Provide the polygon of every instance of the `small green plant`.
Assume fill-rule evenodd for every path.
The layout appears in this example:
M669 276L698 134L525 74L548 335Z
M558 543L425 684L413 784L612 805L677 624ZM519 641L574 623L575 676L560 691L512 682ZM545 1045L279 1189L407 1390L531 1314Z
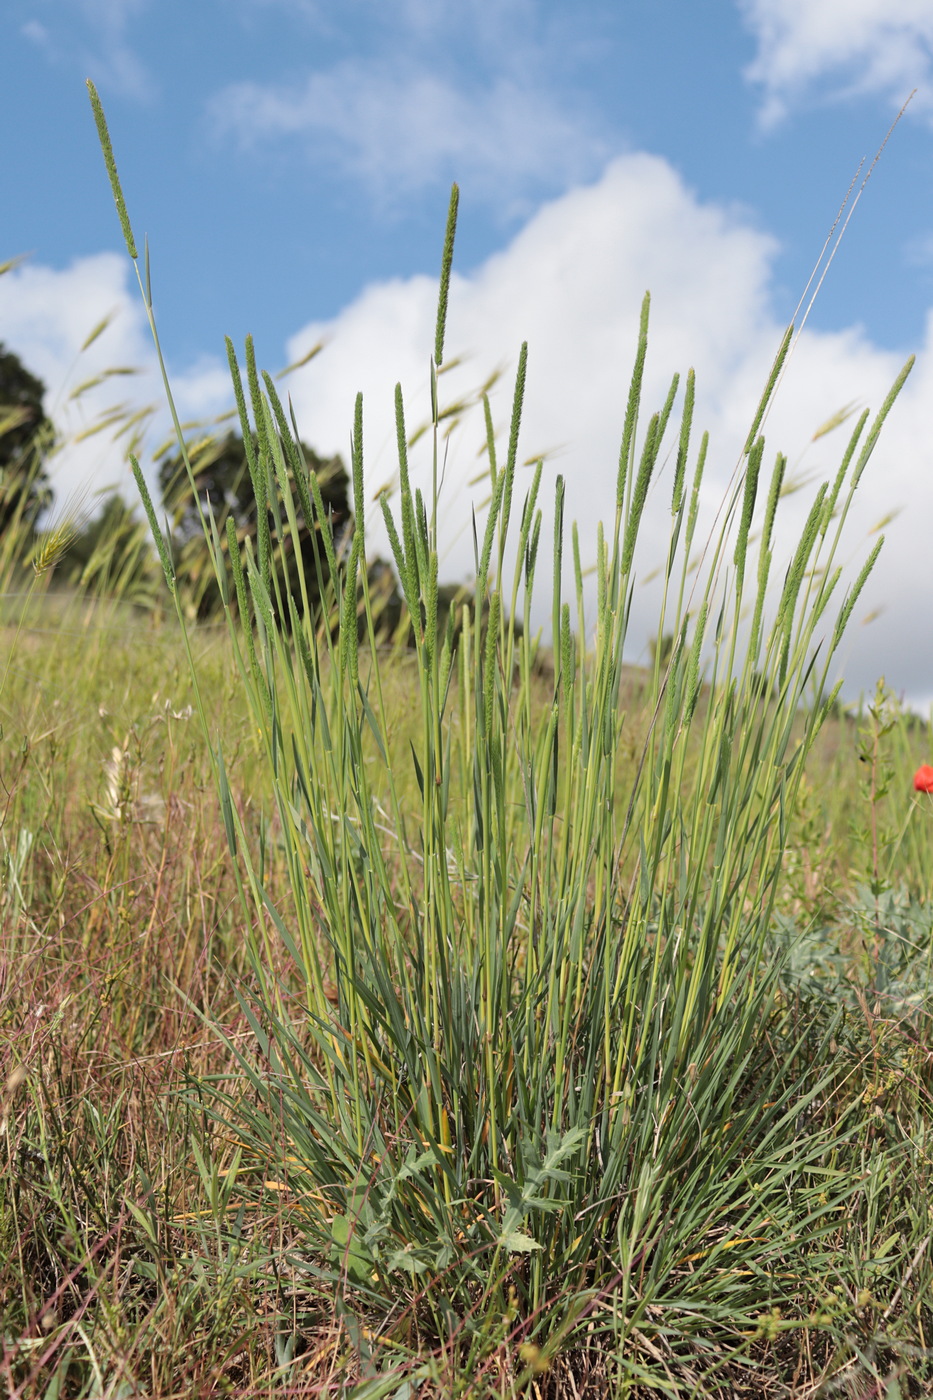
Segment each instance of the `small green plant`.
M878 682L873 700L868 707L865 722L859 733L857 756L863 768L861 790L869 815L868 829L860 834L870 859L867 875L868 888L877 897L892 886L888 870L891 847L897 842L897 833L885 825L883 816L885 801L897 779L897 772L883 743L898 724L898 708L882 677Z

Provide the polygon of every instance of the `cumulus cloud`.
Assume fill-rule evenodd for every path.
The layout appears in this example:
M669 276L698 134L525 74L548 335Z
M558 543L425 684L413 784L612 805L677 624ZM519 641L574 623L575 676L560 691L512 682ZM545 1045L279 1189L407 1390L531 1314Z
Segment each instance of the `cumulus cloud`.
M758 53L745 75L765 90L761 119L766 126L776 124L796 101L811 94L819 81L821 92L832 97L867 94L884 95L898 109L914 87L919 89L912 107L933 122L933 11L928 0L738 0L740 10L758 42Z
M98 492L120 487L131 499L136 495L126 457L128 434L118 435L119 422L100 432L90 432L101 420L119 412L126 416L152 406L148 444L168 427L150 333L125 255L103 253L76 260L62 270L27 262L0 276L0 323L3 341L46 386L46 411L56 425L63 447L48 466L58 505L93 496ZM174 385L177 403L183 416L201 417L227 406L229 381L216 362L205 360L178 375ZM85 345L105 320L105 328Z
M550 497L558 470L567 480L567 520L579 519L583 546L591 563L595 549L595 521L613 516L616 463L642 294L652 289L652 324L645 398L647 412L660 405L674 371L695 366L698 378L697 422L712 432L702 523L708 527L726 491L783 328L769 298L775 244L739 213L699 201L664 160L638 155L615 160L596 184L573 191L544 207L504 249L467 278L453 277L447 355L462 362L440 380L446 402L468 395L500 366L513 372L520 343L529 340L530 357L520 459L547 453L545 497ZM924 537L933 502L928 423L933 375L933 322L918 365L886 429L849 522L847 564L856 571L874 541L871 529L895 508L908 507L887 529L888 543L859 615L883 608L884 623L853 629L846 670L851 686L870 688L879 673L917 698L930 697L930 671L914 640L925 633L933 570ZM414 278L370 286L332 322L306 325L288 344L291 358L322 338L327 350L294 376L291 389L302 434L319 450L346 454L355 392L363 390L367 489L371 494L396 473L393 383L402 382L409 430L428 413L428 360L433 340L436 290L431 278ZM848 403L878 408L900 368L901 357L878 349L855 327L837 334L802 334L766 427L771 460L778 447L787 452L796 479L833 471L844 446L845 428L812 444L813 433L834 413ZM444 574L466 578L474 564L469 502L481 503L485 488L466 485L481 469L482 417L467 415L449 441L441 516ZM660 564L665 547L671 479L669 463L651 493L640 561L645 578ZM781 545L790 555L812 494L804 489L784 501ZM639 592L630 635L645 648L656 617L656 599L648 586ZM491 396L501 441L508 431L511 379L505 374ZM421 487L431 483L426 451L415 452ZM372 520L374 547L387 549L378 518Z

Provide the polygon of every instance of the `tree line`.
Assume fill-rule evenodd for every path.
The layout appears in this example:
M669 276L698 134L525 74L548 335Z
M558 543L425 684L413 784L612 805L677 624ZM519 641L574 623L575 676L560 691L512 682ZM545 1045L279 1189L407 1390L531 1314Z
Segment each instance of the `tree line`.
M166 449L157 456L159 491L183 606L191 620L210 621L221 617L223 604L202 529L202 519L213 514L222 553L228 552L228 519L244 559L249 541L255 546L259 520L246 443L237 432L206 433L186 444L190 473L180 450ZM0 591L10 591L10 580L15 570L26 571L39 550L55 501L49 473L50 460L60 444L43 406L45 385L0 343ZM106 494L93 517L73 524L68 544L57 563L52 586L153 605L162 595L162 574L146 524L115 488ZM297 532L274 530L276 512L270 502L267 512L273 558L280 576L295 599L301 596L298 575L301 571L310 607L319 607L321 585L327 582L326 554L316 547L316 523L305 519L295 494ZM306 472L315 476L330 524L338 557L348 551L354 528L349 475L341 456L322 457L305 443L297 444ZM368 579L380 631L388 636L410 635L410 625L392 568L382 559L367 560ZM460 586L442 587L438 603L441 619L470 594ZM251 445L254 462L259 448L254 435Z

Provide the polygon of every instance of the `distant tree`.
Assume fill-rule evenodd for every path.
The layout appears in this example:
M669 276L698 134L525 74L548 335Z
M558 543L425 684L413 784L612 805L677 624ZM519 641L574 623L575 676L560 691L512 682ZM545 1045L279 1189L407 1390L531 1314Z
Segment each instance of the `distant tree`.
M0 343L0 534L5 535L11 528L21 533L26 544L31 537L37 519L52 502L52 491L45 465L54 443L54 429L43 408L44 384L23 366L17 355Z
M656 664L662 672L666 669L672 656L676 640L675 633L664 633L659 641L657 637L649 639L649 644L652 666Z
M256 549L258 510L243 439L232 431L221 437L207 437L188 446L196 490L194 491L180 452L163 456L159 469L159 482L169 522L179 578L187 595L189 610L202 619L219 612L221 601L202 532L201 515L210 508L218 527L223 551L227 549L227 519L233 520L239 542L250 536ZM307 522L301 509L299 492L292 487L292 496L299 528L297 556L295 542L287 530L276 536L274 510L267 511L276 562L285 571L293 595L299 598L298 569L303 568L310 601L318 601L318 567L326 580L326 561L320 549L315 556L315 521ZM302 443L303 469L315 474L339 549L352 532L348 474L340 457L324 459Z

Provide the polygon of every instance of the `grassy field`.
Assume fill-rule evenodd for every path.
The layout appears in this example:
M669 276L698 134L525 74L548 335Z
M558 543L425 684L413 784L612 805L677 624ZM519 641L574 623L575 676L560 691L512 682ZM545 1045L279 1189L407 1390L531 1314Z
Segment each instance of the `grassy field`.
M199 1106L199 1095L244 1079L231 1047L256 1055L256 1038L237 990L251 985L251 928L237 894L220 804L197 722L185 651L170 619L151 632L131 612L75 600L33 605L23 630L3 629L11 659L2 695L3 875L2 1049L5 1080L0 1207L4 1387L10 1395L463 1395L664 1393L811 1394L820 1380L842 1395L927 1393L930 1386L930 960L932 911L922 903L933 859L933 806L910 790L911 766L930 753L930 731L885 699L880 714L832 715L812 751L789 827L774 920L785 956L760 1035L792 1073L821 1080L820 1099L800 1112L801 1148L829 1122L838 1138L817 1168L830 1208L785 1279L769 1240L720 1252L715 1272L721 1288L736 1295L735 1317L708 1316L690 1277L724 1230L709 1221L658 1291L648 1251L636 1263L628 1306L639 1320L620 1337L622 1301L611 1293L572 1329L545 1362L527 1348L528 1321L503 1269L501 1296L482 1299L483 1311L440 1325L429 1291L445 1288L441 1278L394 1277L391 1306L354 1287L350 1258L330 1260L336 1281L296 1266L302 1196ZM275 907L289 908L289 885L260 748L222 629L201 629L191 639L206 705L227 757L230 786L243 829L264 853L263 876ZM413 659L402 655L386 667L390 724L401 751L409 739ZM630 674L623 697L637 737L644 736L647 677ZM743 1272L754 1260L759 1302L729 1277L741 1248ZM623 792L638 761L636 741L617 778ZM290 959L281 949L276 972L294 989ZM549 682L541 678L534 704L546 710ZM420 800L412 778L405 802Z
M224 607L220 627L197 625L137 460L131 459L166 582L162 611L49 591L63 536L41 541L33 592L5 598L0 715L3 1109L0 1229L1 1379L10 1397L330 1396L348 1400L508 1397L918 1395L933 1393L933 1219L931 1183L933 795L913 787L933 736L884 686L850 713L831 684L836 655L882 541L850 576L846 516L910 361L882 405L849 424L835 474L815 485L802 533L783 526L786 458L767 466L761 426L795 333L784 336L711 539L694 540L709 443L694 430L692 370L650 417L641 402L650 306L645 297L615 475L615 515L587 541L565 525L562 478L545 516L540 462L521 501L516 477L527 359L521 347L507 443L497 443L486 403L489 502L475 521L475 591L446 615L440 594L438 504L444 450L443 347L457 205L454 188L442 262L426 460L411 466L401 389L397 390L398 492L367 500L360 400L352 430L353 531L337 532L272 379L227 345L257 528L244 536L202 507L203 548ZM386 644L367 567L367 513L381 511L406 612L408 648ZM629 618L645 552L665 558L652 664L633 668ZM91 96L130 258L138 255L96 93ZM643 539L649 488L670 493L666 544ZM516 622L548 596L553 651ZM589 601L580 560L595 558L595 606Z

